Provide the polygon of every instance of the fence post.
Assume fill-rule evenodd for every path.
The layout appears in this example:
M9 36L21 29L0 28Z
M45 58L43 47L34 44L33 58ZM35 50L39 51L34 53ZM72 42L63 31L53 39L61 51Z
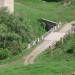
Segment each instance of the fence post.
M55 31L57 30L57 26L54 27Z
M38 43L40 40L38 37L37 39Z
M62 24L60 21L58 24L58 30Z
M58 25L61 26L62 24L60 21Z
M42 41L44 39L43 35L42 37Z
M32 45L36 45L36 40L35 42L34 40Z
M61 25L58 25L58 30L60 26Z
M32 48L31 47L30 43L29 45L28 43L28 49Z

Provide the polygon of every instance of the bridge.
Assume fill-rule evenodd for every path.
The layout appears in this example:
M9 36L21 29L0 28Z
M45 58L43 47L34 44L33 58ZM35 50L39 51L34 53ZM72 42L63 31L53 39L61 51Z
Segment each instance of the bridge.
M47 32L49 33L44 37L42 42L34 48L32 52L28 55L27 54L27 58L26 56L25 59L24 64L33 64L38 55L43 52L49 48L54 48L54 47L58 41L59 41L64 38L65 38L65 36L72 32L72 27L73 29L72 25L75 24L75 21L68 23L64 25L63 26L63 27L54 32L49 32L51 33Z

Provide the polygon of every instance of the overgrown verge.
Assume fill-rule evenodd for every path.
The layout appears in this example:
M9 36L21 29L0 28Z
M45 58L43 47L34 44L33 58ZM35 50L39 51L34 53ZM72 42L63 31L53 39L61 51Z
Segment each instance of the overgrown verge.
M12 56L16 55L21 52L25 49L27 48L27 44L33 40L36 36L36 34L35 36L36 32L34 34L32 26L29 24L28 25L28 21L24 18L26 17L21 16L18 14L19 15L15 14L9 14L8 11L7 13L5 9L1 9L3 10L0 10L0 60L2 60Z
M71 34L70 34L66 37L65 37L63 41L59 41L56 45L57 46L53 49L49 49L41 54L38 60L37 59L38 64L39 62L42 63L40 62L44 63L57 62L59 61L64 62L62 61L66 62L69 62L74 60L75 58L75 33Z

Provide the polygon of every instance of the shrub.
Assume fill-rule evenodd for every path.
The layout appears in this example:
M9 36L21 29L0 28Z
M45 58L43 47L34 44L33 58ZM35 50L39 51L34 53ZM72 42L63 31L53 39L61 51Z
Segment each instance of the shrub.
M16 55L19 51L20 52L25 48L26 48L27 43L31 41L33 37L32 30L30 29L31 27L31 25L28 25L28 24L25 19L25 17L24 19L22 15L22 17L18 15L12 14L12 15L5 11L5 10L1 10L3 11L0 11L0 48L3 48L5 50L1 50L1 55L3 52L4 53L2 57L2 54L1 57L2 58L4 58L8 55L5 55L6 51L5 49L8 49L12 55ZM26 46L21 46L24 44Z
M0 60L2 60L8 58L9 54L8 53L8 49L0 49Z

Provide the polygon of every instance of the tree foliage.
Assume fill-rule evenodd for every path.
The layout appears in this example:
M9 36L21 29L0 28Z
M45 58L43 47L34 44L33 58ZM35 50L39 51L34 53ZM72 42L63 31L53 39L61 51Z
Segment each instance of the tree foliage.
M32 33L31 26L32 25L28 25L25 19L25 18L22 17L18 15L13 15L12 13L12 15L5 11L6 10L1 10L0 13L0 51L3 52L5 54L3 50L7 49L8 51L11 55L15 55L20 52L27 47L27 43L31 41L34 36ZM1 55L0 58L2 55L2 53L0 55Z

